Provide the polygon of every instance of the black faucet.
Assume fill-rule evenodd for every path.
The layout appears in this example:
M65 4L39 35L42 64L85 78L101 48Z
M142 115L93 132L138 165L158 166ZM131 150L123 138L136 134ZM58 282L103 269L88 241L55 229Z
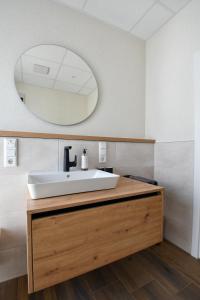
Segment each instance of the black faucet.
M68 146L64 147L64 163L63 168L64 172L68 172L70 171L70 167L76 167L77 163L77 155L75 155L75 160L71 162L69 158L69 150L73 147L71 146Z

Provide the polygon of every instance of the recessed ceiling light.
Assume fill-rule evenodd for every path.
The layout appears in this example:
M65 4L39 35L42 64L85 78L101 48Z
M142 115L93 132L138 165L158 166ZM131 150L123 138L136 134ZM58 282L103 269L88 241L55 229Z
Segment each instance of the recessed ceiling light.
M34 72L46 75L48 75L50 71L50 68L49 67L37 64L34 64L33 70Z

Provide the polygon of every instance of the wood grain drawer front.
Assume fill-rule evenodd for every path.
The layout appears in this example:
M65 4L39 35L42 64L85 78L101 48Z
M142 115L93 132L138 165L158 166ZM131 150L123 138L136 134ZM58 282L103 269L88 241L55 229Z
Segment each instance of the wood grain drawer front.
M109 205L51 216L41 218L33 220L32 225L33 265L33 277L34 291L42 289L63 281L74 277L129 255L161 241L162 239L162 224L163 220L162 211L162 197L159 195L138 200L122 202Z

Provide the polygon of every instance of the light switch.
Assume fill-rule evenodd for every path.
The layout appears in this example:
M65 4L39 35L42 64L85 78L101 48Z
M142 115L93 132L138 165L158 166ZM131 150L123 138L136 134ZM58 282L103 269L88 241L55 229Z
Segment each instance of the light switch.
M17 139L11 138L5 138L4 141L4 167L16 167L17 165Z
M99 163L105 163L107 159L107 143L105 142L99 142Z

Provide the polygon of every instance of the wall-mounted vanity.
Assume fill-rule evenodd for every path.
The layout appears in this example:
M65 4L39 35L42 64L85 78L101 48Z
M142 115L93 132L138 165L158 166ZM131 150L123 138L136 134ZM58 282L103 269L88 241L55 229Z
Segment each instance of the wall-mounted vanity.
M125 178L120 178L118 185L115 189L83 193L49 198L38 200L28 200L27 216L28 264L28 270L29 292L30 293L46 288L122 258L136 252L162 241L163 237L163 188L156 186Z

